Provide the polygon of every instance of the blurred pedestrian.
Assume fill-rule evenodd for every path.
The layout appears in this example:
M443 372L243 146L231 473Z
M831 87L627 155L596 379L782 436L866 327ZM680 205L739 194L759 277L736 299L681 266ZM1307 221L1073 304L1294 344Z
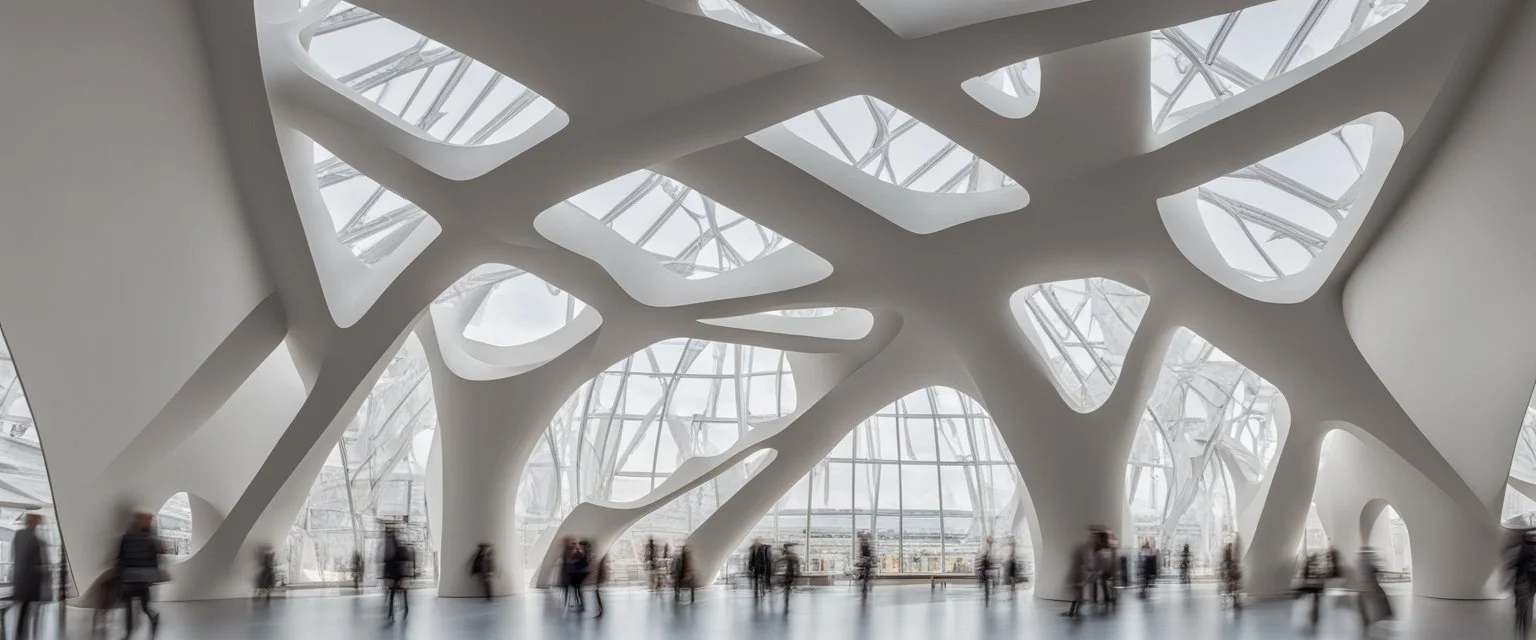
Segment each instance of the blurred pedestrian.
M685 541L678 549L672 561L672 582L674 602L681 602L681 592L686 589L690 596L689 600L690 604L695 600L697 583L693 565L692 554L689 544Z
M800 558L794 550L795 543L784 543L780 561L782 568L782 573L781 577L784 591L784 612L788 614L791 593L800 577L802 571Z
M116 561L116 576L120 585L121 601L125 611L125 640L133 635L135 616L133 607L135 600L150 623L152 636L158 632L159 614L152 609L150 589L152 585L163 581L160 565L160 545L152 533L153 516L146 512L137 512L129 529L121 538Z
M19 639L32 637L30 622L35 622L34 616L38 602L45 600L50 589L48 585L48 568L46 562L46 545L37 534L37 528L42 520L41 514L27 513L23 520L23 528L15 533L11 543L12 549L12 592L10 598L15 604L17 615L15 638Z
M361 592L365 573L363 557L360 552L354 551L352 555L350 570L350 575L354 591Z
M264 547L258 553L258 570L255 588L255 597L269 603L273 592L277 587L276 553L269 547Z
M1514 597L1515 613L1515 628L1520 638L1528 637L1531 624L1533 599L1536 599L1536 531L1527 530L1515 533L1511 550L1507 552L1507 578Z
M1182 547L1179 563L1179 579L1181 584L1187 586L1191 584L1192 562L1192 552L1189 544L1185 543Z
M397 596L401 605L401 618L408 618L409 613L408 590L408 581L414 571L414 557L412 549L402 540L396 527L391 525L385 528L382 553L382 575L386 592L386 608L387 620L392 623L395 619L395 604Z
M994 565L992 557L992 543L989 537L976 559L975 564L977 578L983 593L985 605L989 605L991 596Z
M1158 576L1160 563L1160 557L1151 539L1147 539L1141 547L1139 569L1141 581L1141 590L1140 594L1143 599L1147 598Z
M489 602L493 597L493 580L496 570L496 563L493 550L490 544L482 543L477 546L477 550L471 562L470 573L481 585L484 599Z
M1381 583L1379 566L1375 550L1370 547L1362 547L1359 558L1360 586L1358 604L1364 628L1368 631L1379 621L1393 618L1393 613L1390 602Z

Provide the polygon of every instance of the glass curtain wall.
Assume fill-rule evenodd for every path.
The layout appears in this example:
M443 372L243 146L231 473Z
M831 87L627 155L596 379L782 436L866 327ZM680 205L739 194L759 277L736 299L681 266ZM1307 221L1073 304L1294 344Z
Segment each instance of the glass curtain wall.
M543 533L555 529L577 504L588 500L630 502L651 493L687 458L721 454L756 425L790 414L796 406L795 386L786 354L778 350L690 339L671 339L653 345L617 363L581 387L563 406L535 447L520 484L516 516L525 555Z
M48 545L53 559L57 559L60 547L50 483L36 428L19 376L4 335L0 333L0 585L9 585L12 577L11 541L27 513L40 513L45 519L42 537Z
M1007 542L1015 540L1028 567L1031 558L1019 473L992 420L978 402L950 388L931 387L909 394L858 425L769 511L745 542L760 537L769 542L800 544L808 573L850 574L857 553L857 534L870 531L876 544L880 572L888 574L972 574L974 560L989 539L995 540L995 553L1006 553ZM732 565L743 563L740 552Z
M608 551L612 581L621 584L641 584L645 582L644 545L648 539L654 539L661 549L677 549L709 517L724 503L773 460L774 452L769 449L752 454L746 459L646 516L630 528L615 541Z
M1536 500L1531 496L1536 496L1536 395L1534 395L1525 410L1509 474L1511 485L1506 489L1502 515L1502 519L1506 527L1519 528L1536 527Z
M436 415L427 363L420 343L412 334L392 359L325 463L288 536L285 555L288 584L340 583L349 581L353 553L361 553L368 567L376 565L384 523L401 524L404 538L418 549L418 579L435 581L436 551L428 524L426 496L426 464L436 426Z
M1125 475L1132 522L1129 526L1138 544L1149 539L1160 549L1177 549L1189 544L1197 573L1212 570L1223 546L1237 535L1237 515L1262 482L1277 451L1280 430L1286 428L1276 411L1283 398L1275 387L1192 332L1181 328L1175 335L1140 426ZM1164 554L1165 562L1177 554Z

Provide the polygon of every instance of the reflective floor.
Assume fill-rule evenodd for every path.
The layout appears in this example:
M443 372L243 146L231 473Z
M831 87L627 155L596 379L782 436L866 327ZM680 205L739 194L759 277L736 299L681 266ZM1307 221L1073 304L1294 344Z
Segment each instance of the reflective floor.
M678 605L644 591L616 588L605 592L606 616L566 612L556 591L491 601L434 598L428 590L413 594L411 615L405 621L386 626L380 595L276 598L266 607L243 601L162 604L161 640L327 639L570 639L593 640L795 638L897 640L947 640L964 638L1185 639L1360 638L1365 636L1352 597L1338 594L1325 603L1319 628L1307 628L1305 606L1287 599L1251 603L1238 615L1221 607L1211 586L1161 588L1147 601L1127 597L1113 615L1091 614L1077 622L1059 616L1063 604L1031 599L1025 591L1014 601L1005 594L985 607L979 589L969 585L931 591L926 585L879 587L866 605L861 603L856 592L841 586L796 592L785 614L781 595L768 606L755 606L749 592L720 588L699 591L697 603ZM1402 586L1391 590L1398 618L1373 631L1369 637L1444 639L1510 638L1511 601L1445 601L1409 597ZM44 609L38 639L91 637L89 611L71 610L63 637L58 634L56 604ZM14 611L7 618L7 637L13 637Z

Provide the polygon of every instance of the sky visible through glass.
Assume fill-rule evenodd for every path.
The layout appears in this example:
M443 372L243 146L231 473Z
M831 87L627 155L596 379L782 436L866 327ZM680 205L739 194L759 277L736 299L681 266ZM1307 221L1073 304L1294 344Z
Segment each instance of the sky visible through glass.
M847 561L854 529L876 529L894 570L958 571L974 552L983 532L1016 532L1018 513L1010 508L1017 473L980 405L951 389L926 389L864 421L769 514L774 538L805 540L812 564L834 568ZM527 544L585 499L629 501L651 492L686 457L722 452L755 424L788 414L794 408L794 386L785 355L777 351L684 339L661 342L616 364L575 393L543 436L520 486L518 517ZM1276 443L1275 388L1188 330L1176 335L1134 444L1126 482L1138 533L1165 545L1201 539L1204 552L1234 528L1238 485L1260 481ZM364 9L340 2L315 28L309 55L341 83L427 137L457 145L491 144L518 136L556 109L547 99L476 60ZM1270 281L1298 274L1326 247L1355 205L1376 134L1370 124L1346 123L1260 162L1212 180L1197 190L1200 219L1226 264L1252 280ZM1224 100L1320 58L1417 2L1413 0L1281 0L1152 33L1151 120L1154 131L1164 132ZM789 240L668 176L637 170L567 200L685 279L708 279L789 246ZM784 122L787 128L822 151L886 183L924 193L966 193L1013 187L1014 179L936 130L879 98L855 95ZM1035 340L1066 402L1081 412L1095 409L1109 396L1149 298L1124 284L1094 278L1037 285L1022 291L1021 325ZM563 327L584 309L582 301L515 267L488 264L466 276L438 301L476 305L464 335L492 346L527 345ZM314 168L338 238L366 264L378 261L401 243L428 214L316 146ZM767 459L754 457L634 529L672 534L694 525ZM980 77L1010 98L1030 98L1042 92L1040 60L1029 60ZM712 19L798 44L798 40L731 0L700 0L700 11ZM1511 475L1536 479L1536 407L1528 411ZM956 453L945 433L1000 447L985 460ZM5 416L20 415L8 394Z
M991 537L995 553L1004 553L1010 541L1017 542L1022 558L1031 557L1019 473L992 420L978 402L951 388L931 387L914 392L884 408L858 425L772 508L743 543L760 537L769 542L800 544L807 571L842 574L852 570L858 533L871 534L882 573L934 573L973 574L973 561Z
M630 242L648 253L670 271L688 279L702 279L733 270L791 244L789 240L681 183L656 173L642 170L628 174L570 198L568 202L602 222Z
M786 354L778 350L691 339L672 339L655 344L617 363L581 387L564 405L536 446L519 487L517 517L526 550L544 530L555 527L578 503L589 500L629 502L642 498L666 480L685 459L722 454L756 425L790 414L796 407L796 390Z
M409 126L434 139L456 145L492 144L508 140L528 130L556 109L553 104L522 84L459 52L367 10L342 1L315 28L308 52L319 66L357 94L403 120Z

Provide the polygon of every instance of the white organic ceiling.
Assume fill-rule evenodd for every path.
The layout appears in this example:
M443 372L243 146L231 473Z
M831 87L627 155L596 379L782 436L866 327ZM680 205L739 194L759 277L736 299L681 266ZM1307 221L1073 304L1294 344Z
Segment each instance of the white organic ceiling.
M214 534L183 566L191 590L223 580L218 571L255 541L254 529L297 509L289 482L335 446L344 425L407 332L415 331L431 369L443 486L485 489L445 493L444 558L469 553L472 540L494 539L537 556L557 534L594 535L604 544L691 491L732 473L731 490L693 530L702 569L718 567L753 526L859 423L918 389L946 387L984 411L1016 464L1036 552L1047 572L1086 526L1156 506L1175 522L1222 472L1234 487L1221 508L1241 532L1298 529L1307 511L1286 491L1310 494L1322 433L1343 423L1372 436L1469 512L1486 503L1409 418L1357 349L1337 300L1445 123L1430 116L1459 85L1462 56L1502 8L1499 0L1145 0L897 2L893 0L274 1L205 3L204 31L230 146L246 200L270 203L249 220L293 331L287 345L308 389L291 426ZM1142 490L1125 486L1127 465L1170 469L1167 495L1132 505ZM1286 558L1297 546L1281 532L1254 541L1256 557ZM561 459L580 461L579 484L559 486ZM538 521L535 541L512 529L518 518ZM442 576L444 594L468 590L457 575Z

